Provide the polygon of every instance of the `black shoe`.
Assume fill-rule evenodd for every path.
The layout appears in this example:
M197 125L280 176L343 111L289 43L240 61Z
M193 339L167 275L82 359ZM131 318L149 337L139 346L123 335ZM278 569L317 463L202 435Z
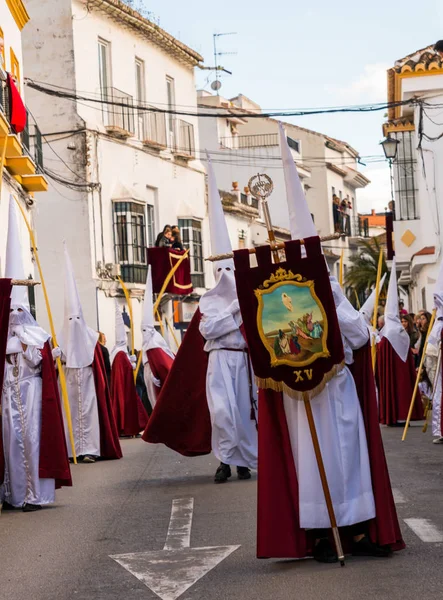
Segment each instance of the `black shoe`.
M223 463L221 463L217 470L214 478L214 482L217 483L223 483L227 481L231 476L231 470L230 466Z
M314 551L313 556L315 560L322 563L326 563L330 564L338 562L338 558L336 553L330 543L328 539L321 539L315 547Z
M41 510L43 508L39 505L37 505L26 503L25 503L22 508L23 512L27 513L34 512Z
M16 507L15 507L6 501L4 501L2 507L2 511L10 511L17 510Z
M237 467L237 475L239 480L247 480L251 479L251 473L249 468L245 467Z
M384 557L388 557L391 553L391 549L387 546L383 547L378 545L374 543L366 536L358 542L354 542L352 552L353 556L361 556Z

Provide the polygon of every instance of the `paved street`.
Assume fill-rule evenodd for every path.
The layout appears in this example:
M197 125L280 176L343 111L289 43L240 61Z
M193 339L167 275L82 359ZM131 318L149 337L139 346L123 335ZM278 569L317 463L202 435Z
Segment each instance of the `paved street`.
M183 600L254 600L258 598L280 600L297 597L306 600L334 599L365 600L388 597L392 600L422 597L440 597L443 583L442 563L443 551L443 447L432 445L429 434L423 435L419 427L412 427L405 443L400 443L401 429L384 429L383 433L400 517L408 549L390 559L349 559L345 569L332 565L320 565L312 561L260 561L255 558L255 524L256 480L241 483L234 478L227 484L218 487L211 482L216 463L214 458L185 459L160 446L150 446L139 440L124 440L123 445L125 457L120 461L73 467L75 487L58 493L58 503L53 507L36 514L4 513L0 519L0 581L1 597L17 600L102 600L106 599L153 600L159 597L110 556L163 550L169 526L169 543L185 546L192 503L188 500L182 513L170 524L172 500L194 498L192 529L190 539L191 548L227 546L240 546L229 550L226 558L179 597ZM165 598L172 598L170 563L158 562L160 555L154 557L158 574L155 578ZM189 575L197 565L191 557L186 568Z

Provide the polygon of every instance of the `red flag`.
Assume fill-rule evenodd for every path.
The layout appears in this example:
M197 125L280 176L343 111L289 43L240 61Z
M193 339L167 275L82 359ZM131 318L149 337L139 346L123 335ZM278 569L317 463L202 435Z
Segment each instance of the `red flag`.
M27 121L27 113L25 105L10 73L6 76L8 77L9 96L10 110L10 122L14 133L18 134L24 131Z

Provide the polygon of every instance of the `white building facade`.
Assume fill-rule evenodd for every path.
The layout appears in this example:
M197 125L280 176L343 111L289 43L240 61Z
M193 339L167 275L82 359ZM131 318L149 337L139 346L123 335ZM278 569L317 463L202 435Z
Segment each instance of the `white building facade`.
M198 294L205 285L204 243L208 244L206 232L205 175L200 161L197 118L139 110L140 106L162 107L173 111L179 106L188 108L191 113L197 111L194 77L194 68L203 58L119 0L29 0L27 4L32 20L25 37L26 76L54 90L70 91L74 98L51 96L29 87L28 101L45 135L45 159L52 169L51 189L38 209L36 221L40 252L56 321L60 326L63 316L63 241L66 240L72 259L87 323L107 334L110 347L114 341L114 296L123 296L114 276L120 273L133 298L136 348L141 344L140 326L147 267L147 247L153 246L158 232L167 224L180 226L184 238L189 241L194 286Z
M397 61L388 72L388 102L393 103L414 99L419 100L415 105L393 106L389 109L388 119L383 128L384 134L398 140L397 155L393 162L395 199L394 220L394 236L397 267L401 270L399 282L409 293L409 310L414 313L421 309L432 310L434 285L438 274L443 239L442 224L443 173L439 166L443 160L443 140L440 114L443 101L443 61L431 46Z
M47 182L43 174L42 150L40 132L29 114L26 129L18 134L12 122L11 90L8 83L8 73L13 79L15 85L23 100L23 75L22 30L29 26L29 15L22 0L0 0L0 166L1 170L0 221L3 225L0 229L0 274L4 276L9 202L12 195L18 202L32 225L35 209L41 199L35 193L47 190ZM24 268L27 276L33 279L35 273L29 233L23 220L20 215L19 226ZM31 310L35 310L34 290L29 288Z
M248 203L248 182L250 177L258 172L270 175L274 184L274 192L269 201L269 205L273 224L284 231L288 226L288 216L284 178L280 155L278 127L278 121L271 118L252 116L261 114L261 107L241 94L231 100L200 91L198 99L200 119L199 127L201 147L211 153L219 188L239 195L242 202ZM356 249L358 240L369 234L357 212L357 190L368 185L369 181L358 169L358 154L350 145L315 132L285 122L286 134L319 236L327 236L335 232L344 233L343 237L325 244L325 253L331 268L338 274L338 260L343 249L345 269L351 252ZM346 203L346 207L337 211L333 208L333 196L341 203ZM264 243L260 236L252 235L252 243ZM208 117L216 109L224 113L220 116Z

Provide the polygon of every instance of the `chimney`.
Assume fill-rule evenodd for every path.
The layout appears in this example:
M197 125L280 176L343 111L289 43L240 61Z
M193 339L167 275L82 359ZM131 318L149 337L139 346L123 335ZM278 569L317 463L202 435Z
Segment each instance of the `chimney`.
M376 211L375 209L371 209L371 216L376 216Z

